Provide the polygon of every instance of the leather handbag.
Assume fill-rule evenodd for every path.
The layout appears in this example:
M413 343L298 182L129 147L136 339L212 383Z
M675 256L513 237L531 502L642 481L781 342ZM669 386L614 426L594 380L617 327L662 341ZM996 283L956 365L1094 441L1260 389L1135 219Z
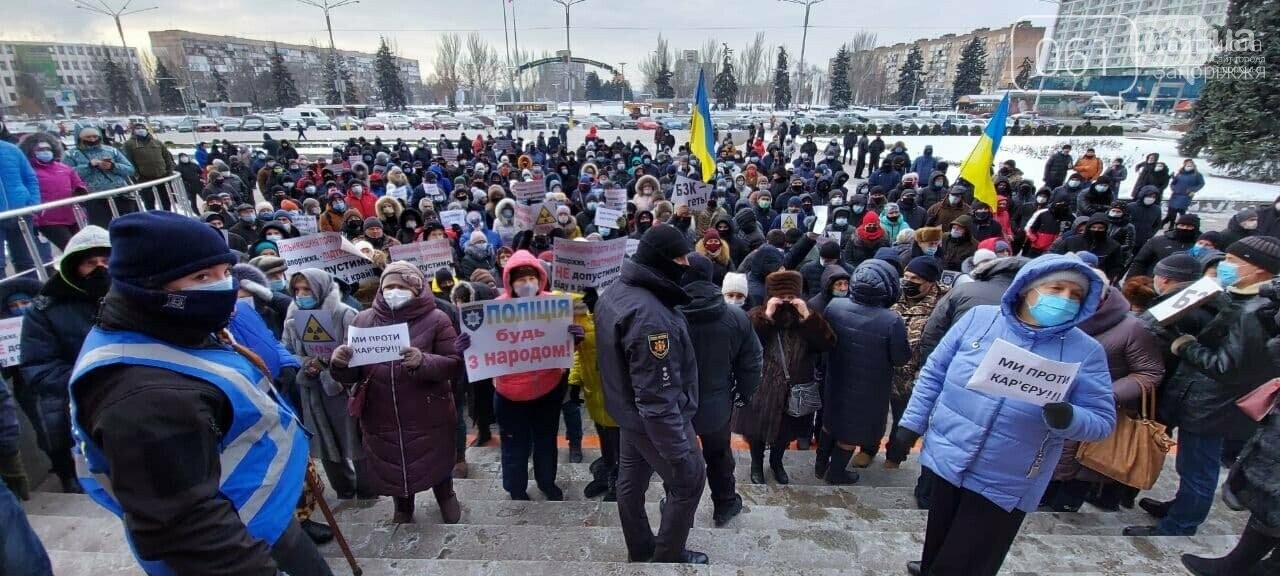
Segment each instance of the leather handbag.
M1147 490L1153 487L1161 474L1166 456L1175 442L1167 435L1166 426L1152 419L1156 411L1156 394L1144 386L1138 418L1132 417L1122 411L1117 411L1117 420L1112 434L1106 440L1080 443L1076 456L1080 464L1130 487Z
M789 385L789 390L786 411L788 415L795 417L801 417L810 415L822 408L822 397L817 380L796 384L792 384L781 338L776 334L777 339L779 360L786 380Z
M1236 403L1239 409L1255 421L1260 421L1275 408L1280 398L1280 378L1274 378L1239 399Z
M347 407L348 413L351 417L358 419L362 416L366 403L367 391L369 384L369 378L358 383L348 399Z

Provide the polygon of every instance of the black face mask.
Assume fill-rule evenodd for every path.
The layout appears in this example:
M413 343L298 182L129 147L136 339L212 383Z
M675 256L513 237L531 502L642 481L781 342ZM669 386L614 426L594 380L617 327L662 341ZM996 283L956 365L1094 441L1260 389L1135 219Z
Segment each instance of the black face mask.
M1105 241L1107 237L1107 230L1096 231L1098 230L1087 230L1086 234L1090 242L1095 243L1101 243Z
M78 284L88 295L96 299L103 297L108 291L110 284L110 279L107 268L99 266L82 278Z
M909 298L916 298L920 296L922 292L922 286L921 284L903 279L901 284L903 295Z
M1181 242L1193 242L1198 236L1198 231L1194 230L1176 229L1174 231L1174 239Z
M355 235L363 232L363 223L358 221L354 221L347 223L345 227L348 233Z

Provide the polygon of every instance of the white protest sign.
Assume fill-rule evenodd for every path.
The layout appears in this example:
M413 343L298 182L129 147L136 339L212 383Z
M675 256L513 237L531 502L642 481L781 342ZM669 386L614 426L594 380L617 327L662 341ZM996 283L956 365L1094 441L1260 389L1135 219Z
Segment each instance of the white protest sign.
M1048 359L1018 347L1005 340L997 338L967 383L966 388L1041 406L1049 403L1064 402L1080 367L1080 363L1064 363Z
M813 206L814 215L816 220L813 229L813 231L820 233L826 230L828 219L828 206Z
M363 328L352 326L348 328L348 334L347 345L352 348L353 354L349 366L354 367L399 360L401 350L411 345L406 322L393 325Z
M638 249L639 243L639 239L627 238L627 242L625 250L625 257L630 258L635 254Z
M300 339L307 356L328 359L340 344L336 337L336 332L333 325L331 312L322 310L299 310L295 315L295 324L293 328Z
M463 332L471 335L471 347L463 354L469 381L474 382L492 377L546 369L566 369L572 366L574 348L567 330L573 319L572 297L567 296L545 296L541 297L466 303L458 306Z
M0 366L7 367L18 366L21 361L21 354L20 339L23 316L0 320Z
M675 206L686 205L693 211L702 211L706 209L708 200L712 191L711 185L683 176L677 176L671 200Z
M457 162L459 155L459 150L452 148L447 148L440 151L440 156L444 158L448 162Z
M347 157L347 161L350 166L354 167L356 163L363 163L363 157L359 155L351 155Z
M826 237L835 241L840 242L842 238L843 232L839 231L826 231Z
M523 181L515 182L511 185L512 194L519 200L526 201L540 201L546 196L546 189L543 181L535 180L526 182Z
M553 286L558 289L581 294L586 288L603 288L617 279L621 273L622 262L625 258L626 238L595 242L579 242L558 237L554 244L554 253Z
M781 229L785 231L799 227L799 221L800 213L795 213L785 212L781 214Z
M605 206L621 210L625 209L626 203L626 190L623 188L606 188L604 191Z
M303 215L298 217L294 218L293 223L294 227L303 235L308 235L318 233L317 217L310 215Z
M394 261L406 261L416 265L426 278L433 278L436 271L443 268L452 270L454 254L451 241L446 238L438 238L436 239L394 246L390 247L389 252L390 258Z
M446 210L439 213L441 223L445 228L449 228L455 224L461 227L465 227L466 221L466 210Z
M598 206L596 210L594 221L594 225L598 228L608 228L616 230L625 228L625 210L611 207Z
M1151 307L1148 311L1159 323L1165 324L1186 312L1199 306L1207 301L1212 297L1222 292L1222 288L1215 278L1204 277L1181 290L1172 298L1167 299Z
M296 238L282 239L277 242L281 255L286 261L290 274L306 269L317 268L324 269L336 278L350 284L355 284L362 280L376 277L372 262L359 253L352 244L336 232L325 232Z
M515 215L512 221L518 230L532 230L535 217L535 207L517 203L515 206Z
M421 185L423 189L424 196L434 202L442 202L444 198L437 184L427 182L423 182Z

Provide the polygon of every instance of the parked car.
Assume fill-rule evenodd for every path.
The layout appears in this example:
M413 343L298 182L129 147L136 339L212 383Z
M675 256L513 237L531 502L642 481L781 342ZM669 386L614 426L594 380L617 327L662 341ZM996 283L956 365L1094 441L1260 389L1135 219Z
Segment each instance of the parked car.
M1149 123L1136 119L1127 119L1108 124L1109 127L1118 127L1127 132L1146 132L1152 129L1152 127Z
M265 129L265 122L260 116L246 116L238 129L248 131L261 131Z
M364 120L362 126L364 130L387 130L387 123L382 119L374 117L371 117Z
M444 115L435 117L436 128L439 129L452 130L457 129L463 124L456 118L451 116Z
M177 131L181 133L188 133L196 131L197 121L193 118L184 118L177 123Z
M217 117L215 120L221 131L230 131L239 130L242 123L242 119L233 117Z
M281 118L276 115L261 115L264 125L264 130L273 131L283 130L285 127Z
M212 132L218 132L222 130L219 125L215 120L205 119L197 122L195 126L195 132L199 133Z
M1081 117L1087 120L1124 120L1126 116L1124 111L1101 107L1095 107L1084 112Z
M419 130L432 130L440 128L438 124L433 118L425 117L415 118L413 122L413 128Z
M657 121L649 117L642 117L636 120L637 128L643 130L656 130L660 125Z

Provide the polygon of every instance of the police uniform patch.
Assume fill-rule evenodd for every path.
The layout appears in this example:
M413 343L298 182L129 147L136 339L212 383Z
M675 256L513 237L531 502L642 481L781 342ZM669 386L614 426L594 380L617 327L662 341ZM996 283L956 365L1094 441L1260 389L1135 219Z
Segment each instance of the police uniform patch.
M653 357L657 359L662 360L666 358L668 354L670 345L668 333L662 333L652 334L648 336L648 343L649 349Z

